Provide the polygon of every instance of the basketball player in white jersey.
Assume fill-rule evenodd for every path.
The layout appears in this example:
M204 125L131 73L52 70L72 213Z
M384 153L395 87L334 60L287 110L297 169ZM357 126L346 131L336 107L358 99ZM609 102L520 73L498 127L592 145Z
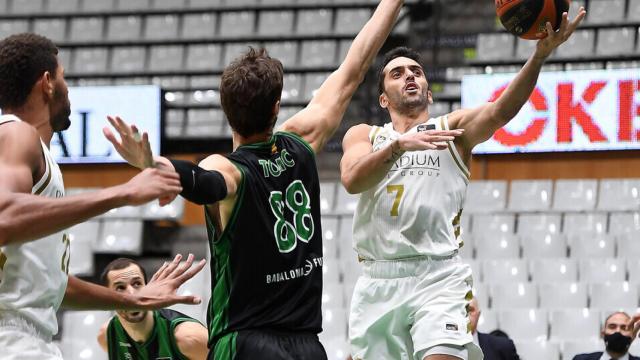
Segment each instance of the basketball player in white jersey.
M175 290L204 266L204 261L192 267L193 257L181 266L179 256L156 273L149 285L136 294L125 294L69 276L70 242L63 229L120 206L139 205L161 197L172 198L181 191L178 174L149 168L124 184L92 193L65 198L62 175L48 148L54 131L62 131L69 127L70 104L62 67L57 60L57 48L49 39L33 34L17 34L0 41L0 108L4 115L0 116L0 358L6 360L47 359L61 359L60 351L51 343L52 336L57 333L56 311L61 304L80 309L149 309L163 308L175 303L199 303L199 298L177 296Z
M587 12L581 9L576 19L569 23L566 12L557 32L547 23L548 37L538 42L536 50L500 98L495 102L473 109L459 110L438 118L429 118L428 107L432 100L419 55L408 48L394 49L387 54L379 74L380 105L389 111L391 122L381 127L362 124L349 129L343 140L344 155L341 164L341 180L348 192L361 194L354 219L353 232L354 247L362 261L363 273L355 287L351 307L349 331L353 359L400 359L431 360L482 359L482 351L473 343L466 306L471 299L472 277L470 266L462 264L457 254L460 245L460 219L470 174L468 168L473 147L488 139L518 113L533 91L544 60L572 34ZM456 137L437 144L426 142L427 137L440 135L447 129L460 130Z

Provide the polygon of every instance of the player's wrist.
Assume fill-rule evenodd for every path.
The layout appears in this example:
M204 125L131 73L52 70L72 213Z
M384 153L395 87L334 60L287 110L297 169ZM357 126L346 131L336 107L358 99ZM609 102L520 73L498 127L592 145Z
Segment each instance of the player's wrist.
M406 150L405 150L401 141L401 139L397 139L392 142L390 146L391 152L391 157L395 160L399 159Z

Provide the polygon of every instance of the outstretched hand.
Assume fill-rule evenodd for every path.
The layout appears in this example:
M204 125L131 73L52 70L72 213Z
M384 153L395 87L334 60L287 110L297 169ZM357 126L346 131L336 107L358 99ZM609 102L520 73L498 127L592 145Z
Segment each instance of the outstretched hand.
M546 58L559 46L567 40L573 33L582 21L586 15L586 10L582 6L573 21L569 22L567 13L566 12L562 14L562 20L559 29L555 32L550 22L546 22L546 31L547 35L545 38L538 41L537 46L536 55L541 57Z
M116 150L123 158L126 161L133 166L142 169L154 166L153 156L150 145L147 132L140 134L136 126L127 124L123 119L118 116L108 116L107 119L119 135L119 140L108 127L103 127L103 134L113 145Z
M638 333L640 332L640 313L637 314L632 316L631 320L628 324L627 329L631 331L632 333L631 337L633 342L633 340L637 337L638 337Z
M183 296L177 295L177 291L180 286L193 277L205 267L206 260L202 260L193 266L194 255L190 254L185 262L181 264L182 255L178 254L171 263L166 263L158 269L151 279L136 295L136 304L140 309L147 310L161 309L176 304L180 303L192 305L200 304L202 300L199 296L193 295Z

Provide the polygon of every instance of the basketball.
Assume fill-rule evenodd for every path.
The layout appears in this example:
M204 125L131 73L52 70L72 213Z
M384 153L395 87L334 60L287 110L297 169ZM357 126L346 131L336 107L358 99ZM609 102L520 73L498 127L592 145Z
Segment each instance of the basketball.
M524 39L534 40L546 37L546 33L545 26L546 22L550 22L556 31L561 24L563 12L568 12L570 0L495 0L496 9L497 15L506 30L515 35Z

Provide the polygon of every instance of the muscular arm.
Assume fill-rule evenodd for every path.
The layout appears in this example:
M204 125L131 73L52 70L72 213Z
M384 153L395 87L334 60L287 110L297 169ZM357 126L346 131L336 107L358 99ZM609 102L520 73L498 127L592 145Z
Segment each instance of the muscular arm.
M196 322L184 322L175 327L175 336L177 345L180 352L186 357L191 360L197 360L206 359L208 351L207 342L208 344L208 331L204 326Z
M352 194L360 193L367 190L381 181L395 163L406 151L425 150L442 150L448 147L447 142L462 134L464 130L428 130L423 132L403 134L384 148L374 151L369 138L371 127L365 124L360 124L350 129L346 134L343 140L343 148L344 154L340 164L341 174L341 180L346 190Z
M27 124L15 122L2 125L0 129L0 246L31 241L56 232L86 220L116 207L126 205L129 193L126 187L120 186L109 188L90 194L85 194L59 199L50 198L31 194L31 189L33 185L33 175L39 168L42 155L40 140L36 130Z
M77 310L129 310L136 309L136 303L134 298L131 294L117 292L106 287L82 280L74 276L69 275L68 282L62 305L66 308Z
M403 3L401 0L382 0L372 16L354 40L348 52L344 61L336 71L331 74L318 90L308 106L283 124L281 130L288 131L298 134L310 144L316 153L322 149L338 127L353 95L364 78L367 71L391 30Z
M458 140L465 153L463 157L467 157L474 146L489 139L497 130L505 125L517 114L528 99L534 89L543 64L546 59L554 50L569 38L586 15L584 8L580 8L578 14L574 20L569 23L567 13L563 13L561 25L558 31L554 31L550 23L546 23L547 37L538 41L535 51L514 79L500 97L493 103L487 104L474 109L457 111L451 114L449 118L449 127L453 129L460 128L465 129L465 135Z

